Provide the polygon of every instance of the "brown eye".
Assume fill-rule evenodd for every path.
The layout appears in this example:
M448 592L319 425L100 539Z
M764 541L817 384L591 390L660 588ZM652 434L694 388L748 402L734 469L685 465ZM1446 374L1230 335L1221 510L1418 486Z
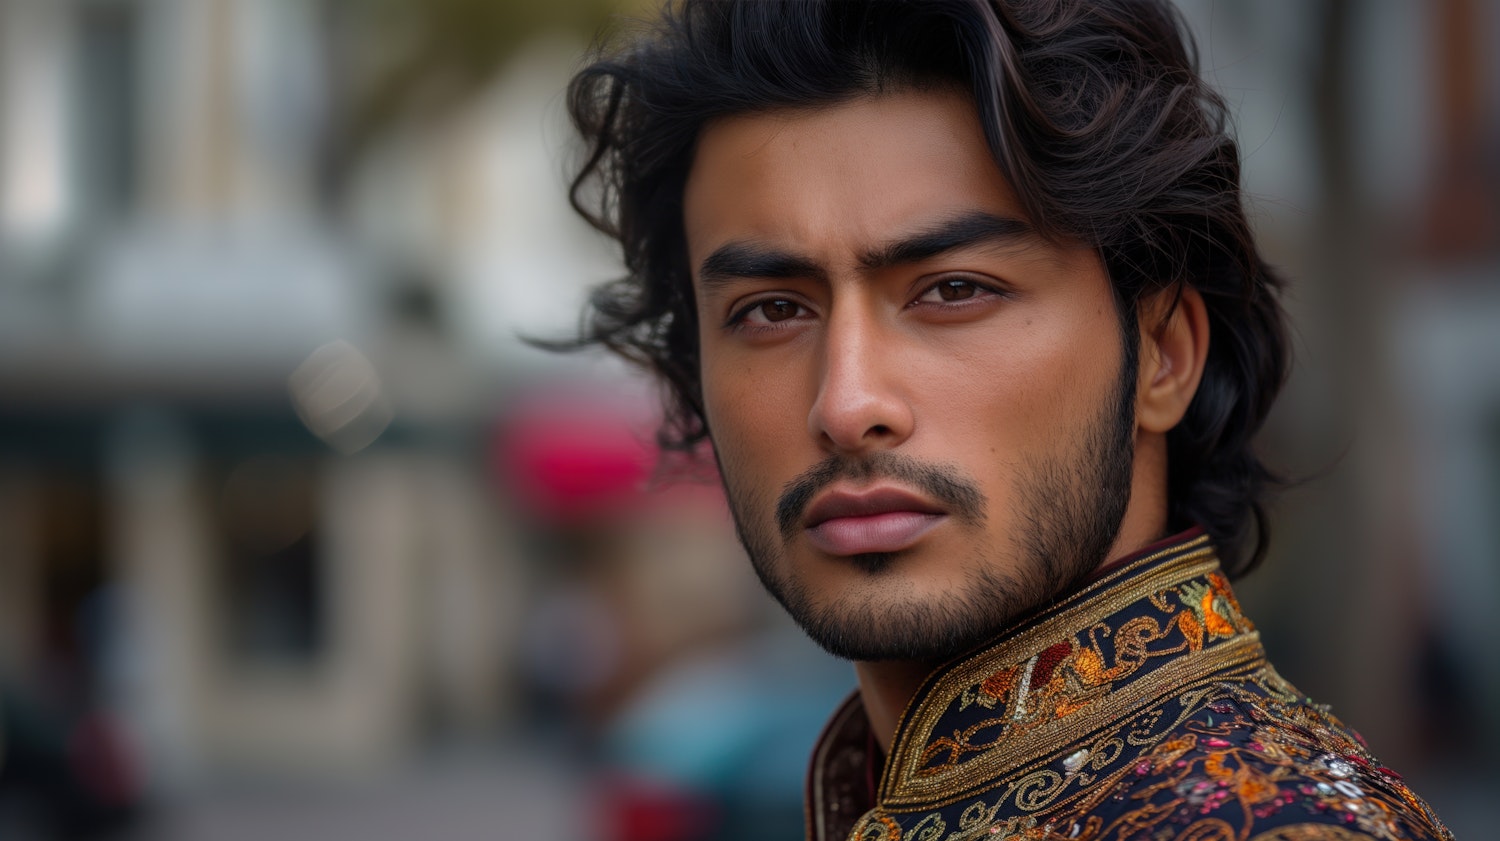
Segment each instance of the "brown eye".
M920 296L912 303L917 304L939 305L945 303L960 303L1001 294L998 290L983 282L959 277L950 277L938 281L926 287Z
M794 302L783 299L775 299L766 301L758 305L758 310L763 319L769 322L777 322L786 320L796 316L800 307Z
M967 299L972 297L976 294L977 288L973 283L962 280L949 280L939 283L936 287L939 297L945 301L954 301Z

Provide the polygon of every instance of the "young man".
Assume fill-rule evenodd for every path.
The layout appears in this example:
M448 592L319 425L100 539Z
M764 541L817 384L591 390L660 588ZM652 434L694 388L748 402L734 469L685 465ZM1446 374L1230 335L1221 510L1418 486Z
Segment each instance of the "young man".
M686 448L710 440L742 541L763 583L819 645L856 663L860 691L834 716L815 751L807 790L812 838L1348 839L1449 837L1432 812L1323 708L1311 704L1273 671L1227 583L1259 560L1266 534L1260 499L1270 477L1249 446L1286 374L1287 350L1276 280L1259 255L1241 206L1237 150L1226 132L1223 102L1199 79L1177 15L1166 1L696 2L669 8L658 26L581 71L570 91L570 111L590 150L572 191L578 210L621 242L629 275L595 294L585 342L599 342L656 370L671 388L664 442Z

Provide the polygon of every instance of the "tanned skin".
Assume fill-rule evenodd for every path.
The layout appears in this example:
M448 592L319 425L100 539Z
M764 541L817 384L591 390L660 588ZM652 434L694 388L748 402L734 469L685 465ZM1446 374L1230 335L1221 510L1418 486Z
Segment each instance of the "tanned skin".
M711 123L702 132L684 194L684 223L699 319L704 410L735 516L762 577L805 627L810 619L874 652L899 649L898 640L981 619L995 633L1058 594L1026 587L1041 562L1024 548L1037 520L1058 515L1035 491L1041 487L1077 493L1077 516L1090 517L1091 446L1124 369L1122 332L1109 280L1097 253L1083 245L1047 241L1031 230L1021 204L989 154L973 105L963 95L940 90L896 90L832 106L734 116ZM1204 303L1193 289L1181 287L1142 302L1134 396L1128 501L1105 553L1082 560L1084 573L1155 542L1167 533L1167 432L1181 420L1202 375L1209 337ZM952 503L890 472L841 476L818 486L793 522L778 524L776 507L788 487L831 459L848 464L903 462L948 472L981 496L982 516L962 516ZM859 685L874 733L887 751L901 713L923 679L945 656L855 658ZM976 582L1021 582L1009 596L991 595Z

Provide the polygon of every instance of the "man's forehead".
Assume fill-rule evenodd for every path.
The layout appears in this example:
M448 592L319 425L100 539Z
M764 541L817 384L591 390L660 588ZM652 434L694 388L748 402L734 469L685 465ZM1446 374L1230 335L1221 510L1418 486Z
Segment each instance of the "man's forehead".
M816 242L834 235L860 256L960 218L992 217L1026 224L1021 204L992 158L971 102L947 91L886 93L817 109L788 109L722 118L704 129L684 190L684 225L695 262L729 241L778 242Z

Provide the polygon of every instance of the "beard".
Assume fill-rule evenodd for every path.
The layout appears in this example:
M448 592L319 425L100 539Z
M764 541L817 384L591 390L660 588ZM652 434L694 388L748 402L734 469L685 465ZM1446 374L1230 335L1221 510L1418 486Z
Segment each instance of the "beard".
M819 601L789 563L787 548L797 533L805 508L820 491L837 480L868 481L886 477L918 489L945 506L959 525L979 526L987 518L987 500L975 481L954 465L924 463L894 452L880 451L860 457L834 454L788 483L772 506L765 494L733 486L733 465L723 464L724 485L737 533L762 584L815 643L834 656L857 661L944 661L988 642L1078 584L1103 563L1118 534L1129 500L1134 455L1136 354L1134 331L1127 330L1125 353L1113 392L1076 438L1077 445L1061 455L1024 458L1016 479L1016 526L993 557L980 549L966 568L962 582L938 599L902 595L902 582L893 573L904 551L843 557L873 579L889 579L880 599L850 593Z

